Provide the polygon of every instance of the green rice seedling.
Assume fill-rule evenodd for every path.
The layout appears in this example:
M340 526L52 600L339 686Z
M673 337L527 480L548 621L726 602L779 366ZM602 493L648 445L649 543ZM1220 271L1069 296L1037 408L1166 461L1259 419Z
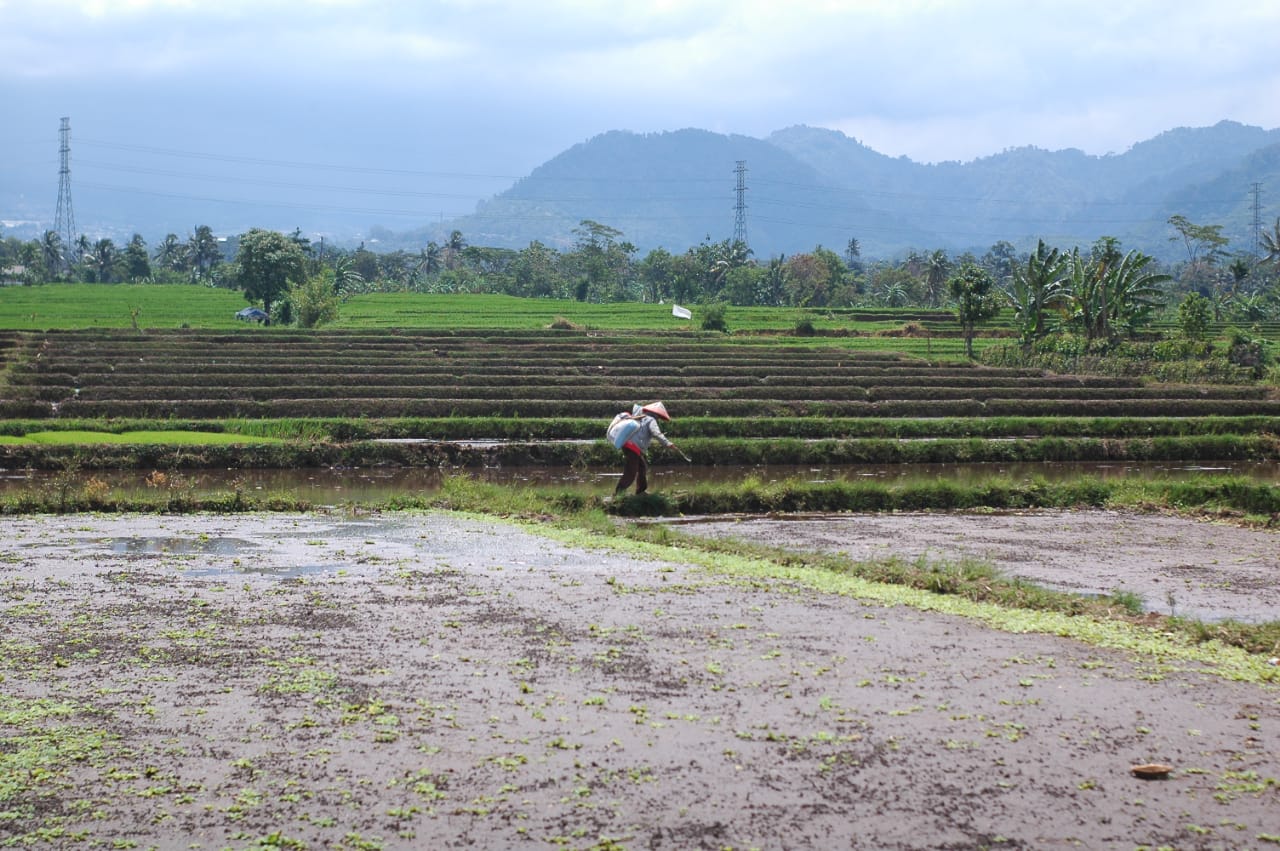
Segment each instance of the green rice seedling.
M1111 603L1128 613L1135 615L1141 615L1145 610L1145 604L1142 596L1133 592L1121 589L1115 589L1106 597Z

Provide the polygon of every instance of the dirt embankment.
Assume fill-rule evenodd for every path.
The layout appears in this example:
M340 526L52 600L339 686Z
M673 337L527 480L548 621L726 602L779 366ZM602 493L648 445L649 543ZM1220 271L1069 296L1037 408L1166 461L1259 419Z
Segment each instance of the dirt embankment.
M1280 840L1280 704L1276 688L1223 681L1188 666L1096 648L1055 636L998 633L969 620L818 593L779 582L740 584L682 565L569 548L506 525L432 514L365 518L300 516L23 518L0 520L0 584L6 628L0 838L61 847L75 834L119 847L210 848L259 846L323 848L523 847L625 848L1254 848ZM1156 760L1174 766L1166 780L1137 780L1129 766Z

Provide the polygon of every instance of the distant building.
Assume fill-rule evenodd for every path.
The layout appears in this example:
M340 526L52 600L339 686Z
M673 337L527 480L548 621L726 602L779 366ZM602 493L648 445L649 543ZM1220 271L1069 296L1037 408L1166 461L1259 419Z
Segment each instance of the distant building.
M0 286L4 286L21 285L27 283L28 268L23 265L14 265L0 269Z

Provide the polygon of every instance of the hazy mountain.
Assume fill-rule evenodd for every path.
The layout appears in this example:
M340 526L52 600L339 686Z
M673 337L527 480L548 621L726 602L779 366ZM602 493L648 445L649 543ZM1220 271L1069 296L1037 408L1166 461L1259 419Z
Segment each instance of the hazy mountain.
M425 211L414 228L412 208L431 203L433 172L370 170L366 176L307 174L302 163L290 164L288 181L278 181L279 163L235 160L243 183L276 187L273 207L210 201L220 190L178 187L167 171L139 169L134 193L106 194L91 182L77 184L77 221L85 233L111 235L121 243L137 231L153 244L170 231L185 236L198 224L210 224L219 235L234 235L255 226L323 235L339 245L370 239L375 248L417 250L459 229L470 244L522 249L535 239L555 248L572 247L581 221L592 220L616 229L642 253L659 246L678 253L703 241L732 238L735 229L735 163L745 162L746 236L757 258L807 251L820 244L842 253L851 238L859 240L864 258L892 257L913 249L983 252L1002 239L1025 251L1040 237L1058 247L1087 246L1103 235L1119 237L1123 245L1175 260L1183 248L1169 241L1168 217L1179 213L1200 224L1220 224L1234 251L1251 251L1254 241L1253 185L1261 185L1261 224L1268 226L1280 208L1280 132L1225 121L1211 127L1172 129L1116 155L1093 156L1074 149L1051 151L1024 146L972 161L924 164L884 155L837 131L798 126L780 130L763 139L691 129L660 133L608 132L568 148L457 219ZM0 184L0 220L29 219L26 231L7 226L2 233L30 238L49 225L51 197L35 205L33 189ZM373 197L344 200L338 190ZM389 217L376 206L402 207ZM147 188L146 180L170 182Z
M1236 248L1252 247L1252 183L1280 187L1280 174L1263 152L1280 142L1280 133L1223 121L1210 128L1169 130L1118 155L1092 156L1073 149L1052 152L1030 147L1014 149L968 163L921 164L887 158L840 134L811 128L793 128L775 133L769 140L816 168L833 184L860 189L888 210L940 236L939 248L981 250L1001 238L1026 248L1038 238L1059 246L1087 245L1102 235L1117 236L1127 245L1162 255L1169 253L1167 219L1178 212L1199 223L1221 224ZM862 244L871 254L901 250L903 242L894 235L882 241L869 234Z
M1169 241L1168 217L1179 213L1198 223L1221 224L1235 251L1253 248L1252 184L1263 185L1262 219L1267 222L1266 187L1280 187L1280 132L1223 121L1210 128L1175 128L1122 153L1095 157L1074 149L1049 151L1027 146L965 163L923 164L886 156L837 131L798 126L778 131L764 140L692 130L658 134L606 133L565 151L467 217L450 222L474 243L522 247L534 239L560 247L573 243L572 230L586 218L614 226L643 251L659 245L678 252L709 237L715 241L732 237L735 220L734 163L746 161L747 238L757 257L809 250L819 243L842 252L850 237L857 237L865 257L886 257L912 249L983 252L1002 239L1024 250L1041 238L1059 247L1087 246L1101 236L1117 236L1125 246L1176 259L1181 248ZM413 235L418 239L439 237L426 229Z
M660 246L678 253L704 240L719 241L733 236L736 218L736 163L743 160L747 166L746 219L749 244L768 248L769 253L810 249L820 242L839 250L857 233L852 223L883 219L884 225L920 241L933 237L909 222L875 212L860 192L834 184L811 165L766 140L690 129L645 135L616 131L604 134L563 152L493 199L480 204L475 215L452 221L448 226L462 231L470 243L521 248L534 239L557 248L571 247L581 220L594 220L622 231L625 238L643 251ZM414 234L418 239L439 237L442 229L425 229Z

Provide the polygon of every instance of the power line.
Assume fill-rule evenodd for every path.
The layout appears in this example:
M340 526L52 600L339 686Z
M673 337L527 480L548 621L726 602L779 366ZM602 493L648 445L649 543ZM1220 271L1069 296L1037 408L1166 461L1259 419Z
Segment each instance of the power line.
M80 143L93 147L194 159L285 168L342 171L368 174L409 175L435 177L484 179L488 180L501 179L516 180L520 177L511 175L438 172L374 167L302 162L179 150L88 139L82 139Z
M640 184L665 183L688 184L692 183L719 184L719 180L681 176L665 177L642 176L631 178L620 178L614 174L602 175L587 175L577 174L570 176L523 175L419 170L348 165L342 164L284 160L154 147L81 138L80 143L89 147L190 159L267 167L399 176L414 176L440 179L509 180L514 182L539 181L573 183L597 183L603 181Z

